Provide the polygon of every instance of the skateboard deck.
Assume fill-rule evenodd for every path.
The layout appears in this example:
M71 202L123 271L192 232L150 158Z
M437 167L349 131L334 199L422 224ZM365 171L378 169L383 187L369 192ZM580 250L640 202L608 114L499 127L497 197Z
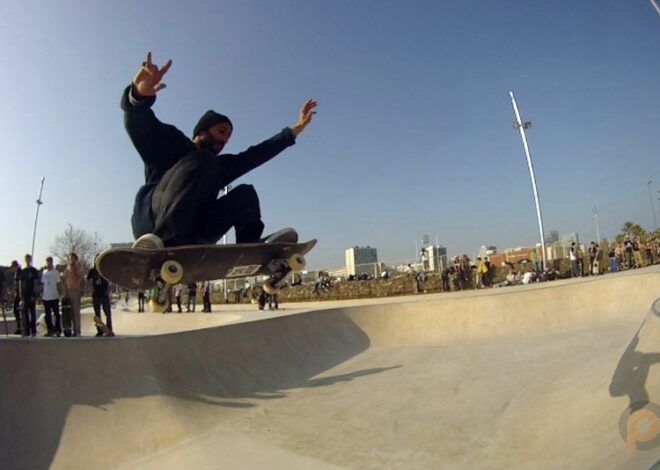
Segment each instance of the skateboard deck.
M206 280L229 279L263 275L271 275L288 269L294 271L305 265L303 255L310 251L318 241L314 239L303 243L255 243L220 245L194 245L171 247L154 250L127 248L111 248L101 253L96 260L96 268L105 279L127 289L144 290L156 287L159 281L171 284L196 282Z
M65 337L70 337L72 334L72 308L70 299L67 297L63 297L61 304L61 317L63 333Z

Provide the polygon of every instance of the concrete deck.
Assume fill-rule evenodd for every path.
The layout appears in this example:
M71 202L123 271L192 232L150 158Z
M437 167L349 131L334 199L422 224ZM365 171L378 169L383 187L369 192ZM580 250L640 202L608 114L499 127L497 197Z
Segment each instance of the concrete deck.
M284 305L286 311L274 314L257 312L255 306L228 309L219 307L220 313L168 315L115 313L117 337L98 339L2 338L0 349L5 371L0 388L3 468L11 468L383 468L549 468L648 469L660 459L660 420L637 412L645 402L660 404L660 307L660 268L650 268L600 277L484 291L361 301Z

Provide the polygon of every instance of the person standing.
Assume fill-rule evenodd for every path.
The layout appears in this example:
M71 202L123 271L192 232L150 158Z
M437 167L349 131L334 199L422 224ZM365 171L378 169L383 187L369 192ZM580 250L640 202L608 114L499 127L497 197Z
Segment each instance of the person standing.
M441 272L441 274L442 288L443 292L450 292L450 285L449 281L450 275L450 268L448 267L444 267Z
M195 282L188 284L188 295L187 312L195 312L196 302L196 298L197 286Z
M579 268L578 252L577 247L575 241L571 245L569 253L569 257L571 269L571 277L575 278L580 275Z
M203 312L207 313L211 313L211 302L210 298L211 292L211 284L209 280L204 281L202 286L203 298Z
M614 250L614 255L617 269L615 270L619 271L623 271L623 249L621 245L621 243L616 243Z
M101 308L106 318L105 322L110 331L109 336L114 336L112 321L110 299L110 285L108 281L102 277L95 267L92 267L87 274L87 281L89 289L92 291L92 297L94 313L99 320L101 319ZM98 325L96 337L100 337L103 336L103 331Z
M641 252L641 244L640 239L641 238L637 237L633 240L632 247L633 245L633 252L635 264L636 268L640 268L643 266Z
M145 295L144 291L140 290L138 293L138 313L143 313L145 310Z
M483 277L487 272L485 261L481 257L477 257L477 268L476 273L475 288L479 289L484 287L483 281Z
M21 324L22 326L21 315L20 283L21 267L17 260L13 260L10 267L13 273L13 287L14 291L13 308L14 318L15 316L16 329L14 333L16 335L21 335L22 333Z
M25 254L25 267L21 271L19 287L21 302L22 300L22 325L21 323L22 336L36 336L36 300L38 295L40 284L40 274L32 265L32 258L30 254Z
M61 323L59 303L61 285L60 284L61 278L59 273L55 268L53 262L53 258L50 256L46 258L46 266L41 275L41 282L43 286L42 298L45 312L45 318L48 332L44 335L50 337L55 336L60 337L62 332ZM54 313L55 325L52 319Z
M180 284L176 284L174 288L174 292L176 303L178 308L177 313L182 313L182 303L181 299L182 289L182 285Z
M63 275L64 296L69 300L70 304L71 318L64 318L63 324L65 331L65 336L67 328L70 332L73 325L72 336L81 336L81 300L82 290L81 285L83 278L82 268L79 263L77 253L71 252L68 257L68 263Z
M634 255L633 253L634 249L633 244L627 236L624 242L624 246L626 266L627 269L634 269Z
M645 252L647 263L647 267L648 265L652 265L654 264L653 253L654 243L654 239L650 238L646 241L645 246Z

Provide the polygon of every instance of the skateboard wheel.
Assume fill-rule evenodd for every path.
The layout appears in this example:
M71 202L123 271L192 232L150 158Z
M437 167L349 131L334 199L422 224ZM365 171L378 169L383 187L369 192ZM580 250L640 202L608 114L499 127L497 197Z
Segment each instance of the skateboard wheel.
M276 294L278 289L272 286L269 281L265 281L263 285L263 289L266 294L271 295Z
M288 259L289 268L290 267L292 271L299 271L303 270L306 265L306 261L303 255L297 253L293 255Z
M163 263L161 270L161 277L163 281L169 284L177 284L181 279L183 275L183 269L180 263L173 260L168 260Z

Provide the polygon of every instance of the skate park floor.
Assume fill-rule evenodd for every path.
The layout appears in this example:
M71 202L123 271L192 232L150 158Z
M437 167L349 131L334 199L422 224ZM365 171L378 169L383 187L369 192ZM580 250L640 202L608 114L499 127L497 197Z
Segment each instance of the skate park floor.
M90 312L83 313L83 338L1 338L0 352L5 368L1 389L4 468L187 468L446 468L651 469L660 459L660 415L647 414L660 400L660 300L660 266L622 273L498 289L353 301L283 304L284 311L258 311L256 305L233 306L215 305L213 314L140 314L122 311L121 301L113 313L116 338L94 338Z

